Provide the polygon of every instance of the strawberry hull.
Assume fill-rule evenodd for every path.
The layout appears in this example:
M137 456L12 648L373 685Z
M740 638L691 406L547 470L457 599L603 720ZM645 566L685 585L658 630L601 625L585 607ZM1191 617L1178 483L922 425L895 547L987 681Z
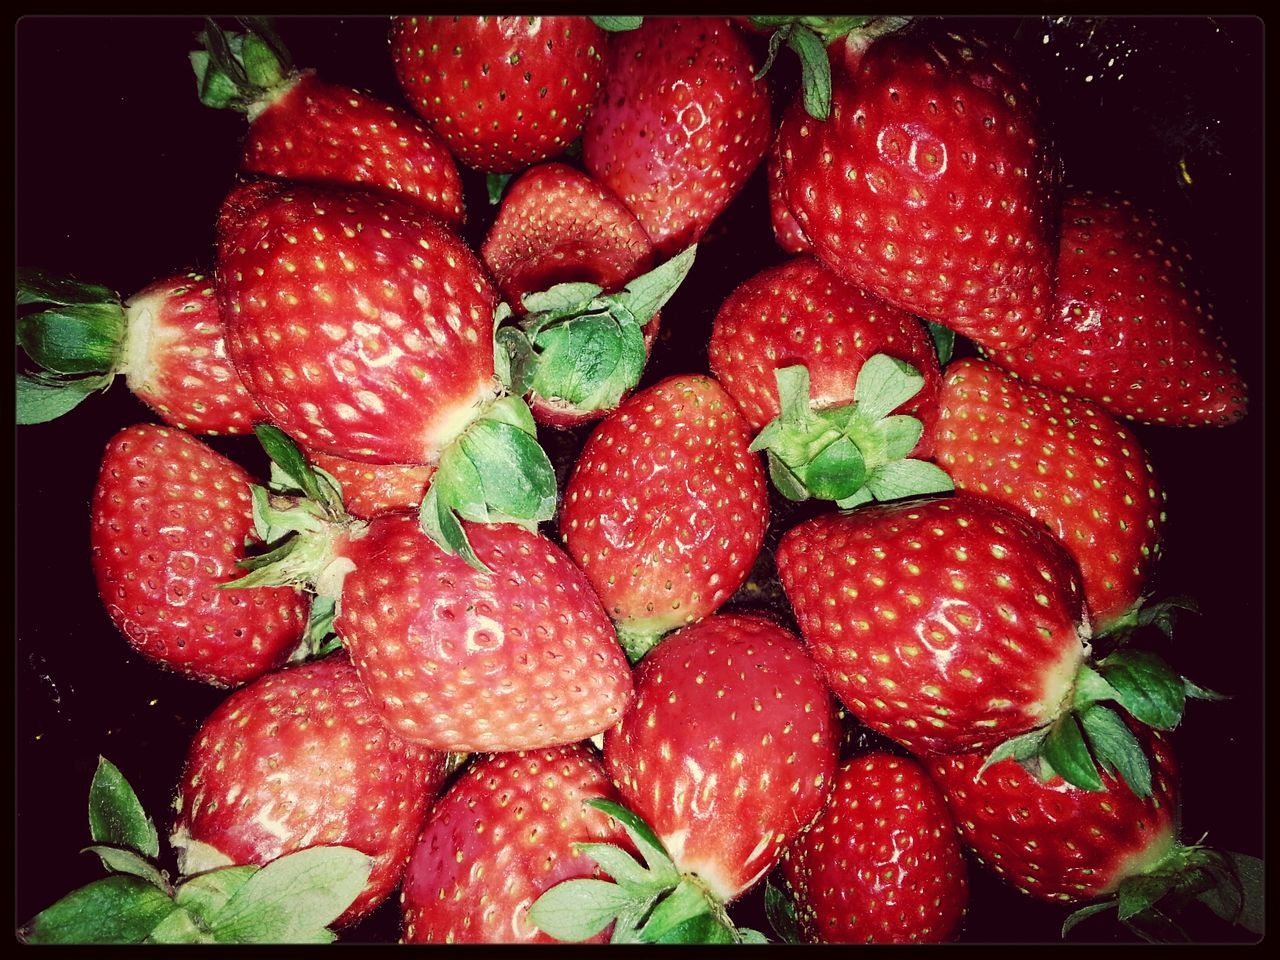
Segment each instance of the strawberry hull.
M350 459L379 463L436 463L440 453L498 392L493 368L492 317L499 298L475 256L455 234L433 219L396 202L365 195L299 188L267 198L227 241L218 269L218 289L233 359L251 393L278 426L308 448Z

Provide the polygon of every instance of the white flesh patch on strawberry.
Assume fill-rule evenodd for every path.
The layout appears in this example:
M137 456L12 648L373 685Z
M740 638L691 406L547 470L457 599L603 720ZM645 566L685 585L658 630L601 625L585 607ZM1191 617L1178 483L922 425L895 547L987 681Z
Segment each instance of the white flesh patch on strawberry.
M1045 671L1041 695L1038 702L1029 704L1026 713L1037 725L1049 722L1071 710L1076 678L1089 650L1087 640L1088 626L1080 626L1078 630L1079 642L1070 644L1057 664Z
M1097 892L1100 895L1113 892L1122 881L1130 877L1147 873L1169 854L1175 848L1176 840L1173 821L1169 820L1161 831L1151 836L1145 847L1118 861L1108 885Z
M442 452L459 438L474 421L500 396L501 390L496 379L478 384L469 403L459 404L446 411L428 426L424 432L422 441L423 457L420 462L432 466L438 466Z
M125 306L126 320L126 331L122 372L125 376L128 388L135 393L149 393L154 385L166 343L173 338L172 334L166 337L157 320L161 313L165 298L162 293L158 292L130 300Z

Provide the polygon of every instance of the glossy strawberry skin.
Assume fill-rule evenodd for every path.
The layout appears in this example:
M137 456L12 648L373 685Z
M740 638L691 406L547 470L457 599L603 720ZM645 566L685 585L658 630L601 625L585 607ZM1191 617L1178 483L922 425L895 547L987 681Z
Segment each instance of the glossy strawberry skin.
M625 833L609 816L586 805L585 800L598 797L618 801L597 754L588 744L572 744L538 750L486 755L476 758L433 806L410 861L402 894L402 941L408 943L557 943L530 923L527 909L541 894L564 880L604 876L591 858L573 851L572 843L609 843L631 849ZM608 928L587 942L608 942Z
M404 738L442 750L468 752L531 749L583 740L616 723L632 697L632 677L611 625L585 577L559 548L539 535L510 524L465 526L476 556L494 572L479 573L458 556L445 553L419 529L416 514L389 514L373 520L363 535L350 537L338 554L355 566L345 579L335 628L386 722Z
M640 222L612 192L576 169L560 163L545 163L528 171L510 185L479 254L512 308L523 314L522 296L568 282L589 282L613 293L655 265L655 250ZM563 401L548 399L533 393L528 397L535 419L548 426L569 427L601 418L608 409L583 411ZM660 326L660 311L644 327L646 348L651 348Z
M201 434L243 434L252 430L253 424L266 416L249 394L227 352L225 331L215 293L213 278L196 272L161 278L136 293L124 304L127 328L124 371L128 388L167 423Z
M341 651L323 660L294 666L266 676L232 695L201 726L190 748L179 787L174 830L174 844L187 848L191 839L213 846L234 864L261 864L314 845L352 846L373 858L375 864L364 889L337 922L343 926L367 916L398 884L431 801L444 779L444 755L407 743L383 725L347 657ZM207 853L192 849L186 855L197 859Z
M441 140L418 119L403 110L354 89L328 83L306 71L255 116L246 140L241 165L243 172L293 181L382 190L398 197L449 224L460 226L465 218L461 181L452 155Z
M694 621L717 610L744 582L761 548L769 517L764 469L757 455L748 452L751 432L730 397L714 379L701 375L674 376L633 395L596 428L584 447L565 489L559 528L568 553L583 570L621 632L656 635Z
M1102 771L1104 789L1095 793L1072 786L1056 776L1043 783L1012 760L999 761L979 776L985 757L977 754L929 758L927 764L943 792L964 843L972 849L980 861L1024 893L1044 900L1070 902L1089 900L1114 891L1120 881L1155 864L1176 842L1177 771L1168 741L1154 731L1138 732L1151 762L1153 794L1141 800L1124 784Z
M968 901L967 871L952 819L939 789L919 762L878 751L848 760L838 771L830 801L817 821L787 848L783 862L784 877L795 902L797 926L803 939L811 943L930 943L950 941L958 932Z
M926 29L876 40L855 67L834 69L831 115L824 123L802 116L781 144L785 201L818 257L848 280L926 319L942 323L992 349L1024 343L1037 334L1050 313L1055 254L1051 221L1057 178L1035 116L1034 96L1007 61L981 40Z
M96 583L109 617L134 650L153 663L217 686L235 686L276 667L297 646L307 619L307 605L301 594L290 588L217 589L244 574L235 564L245 556L245 543L253 531L249 476L242 468L181 430L137 424L116 433L106 448L92 500L90 541Z
M812 253L812 246L792 214L785 198L781 145L783 139L782 128L799 121L797 117L792 116L800 107L800 101L795 101L784 115L777 133L771 142L767 160L769 204L771 224L776 242L786 252L796 254Z
M398 81L413 109L431 125L463 164L489 172L512 172L562 152L579 134L604 74L605 33L586 17L558 16L541 17L413 16L393 19L391 49Z
M988 496L1045 524L1077 561L1094 630L1099 633L1138 603L1163 546L1164 496L1150 459L1136 436L1092 403L1021 382L1000 368L981 360L967 359L950 364L943 379L936 447L936 461L951 476L957 488Z
M836 695L864 723L917 753L952 753L992 748L1057 716L1083 658L1083 603L1077 568L1062 547L1038 524L985 498L962 494L953 497L864 507L848 513L826 513L785 533L776 555L779 577L810 651Z
M583 134L583 163L592 176L612 189L637 216L663 256L671 256L700 238L739 191L765 154L770 134L770 106L765 82L752 80L756 67L749 45L728 21L711 17L646 17L641 27L609 37L608 73Z
M709 366L756 432L780 414L775 369L800 364L809 370L812 404L820 409L853 401L856 379L864 361L881 352L911 364L925 379L920 393L894 411L919 418L926 428L911 456L929 457L941 379L935 349L923 326L912 316L845 282L811 256L793 259L755 275L739 286L721 306L714 322L709 348Z
M226 242L217 273L217 287L232 357L251 393L277 425L306 448L371 463L435 463L441 451L497 392L492 353L492 316L499 298L477 259L457 236L437 221L398 202L363 193L340 193L300 187L268 197Z
M310 453L309 458L314 465L332 475L341 484L344 506L351 515L361 519L371 519L382 514L418 508L436 470L433 466L413 464L371 464L347 460L320 453Z
M1052 315L1038 338L1021 348L993 355L997 362L1034 383L1091 399L1115 415L1143 423L1180 426L1227 425L1242 419L1247 407L1246 390L1225 343L1215 330L1210 307L1189 280L1189 257L1167 238L1165 229L1150 212L1142 212L1120 196L1074 191L1064 200L1056 298Z
M661 641L636 667L636 700L621 722L604 735L605 765L628 806L645 818L664 842L679 870L693 873L725 902L744 894L776 866L787 844L819 814L829 794L836 768L839 728L829 693L799 639L762 615L721 613L684 628Z

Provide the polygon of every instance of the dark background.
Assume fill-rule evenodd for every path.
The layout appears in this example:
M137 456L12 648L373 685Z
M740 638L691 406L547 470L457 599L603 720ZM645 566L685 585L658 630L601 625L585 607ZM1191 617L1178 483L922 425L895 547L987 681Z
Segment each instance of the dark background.
M1263 26L1258 18L1180 19L995 18L969 24L1007 44L1038 90L1072 184L1121 191L1160 211L1196 257L1203 285L1251 391L1249 417L1229 429L1136 428L1168 492L1168 545L1154 585L1159 594L1196 596L1203 614L1185 618L1164 653L1195 682L1234 695L1226 704L1192 703L1176 738L1184 776L1183 837L1262 856L1264 795L1263 724ZM164 832L184 752L198 725L226 693L155 669L134 656L110 623L96 596L88 553L88 506L102 449L117 428L154 417L119 384L58 422L16 432L15 925L102 872L96 858L77 852L89 842L85 813L88 785L100 753L121 767ZM238 114L201 107L186 56L201 22L193 18L26 18L16 24L16 265L64 271L130 294L153 279L186 267L211 267L213 218L236 170L246 121ZM705 343L718 304L740 281L785 258L770 237L763 165L702 245L693 273L667 309L647 380L705 367ZM401 105L381 18L295 18L277 24L297 63L332 81L362 87ZM1066 909L1025 898L975 866L964 941L1056 941ZM481 176L465 171L470 242L480 241L492 217ZM398 934L398 911L393 901L343 939L391 942ZM263 460L252 439L213 439L212 445L262 474ZM1072 940L1128 940L1131 933L1098 917L1077 928ZM553 459L567 467L587 431L547 436ZM770 77L780 107L798 72L785 51ZM777 503L769 544L804 513ZM758 892L734 909L739 920L761 927ZM1224 928L1193 923L1197 938L1232 937ZM755 580L770 594L766 557Z

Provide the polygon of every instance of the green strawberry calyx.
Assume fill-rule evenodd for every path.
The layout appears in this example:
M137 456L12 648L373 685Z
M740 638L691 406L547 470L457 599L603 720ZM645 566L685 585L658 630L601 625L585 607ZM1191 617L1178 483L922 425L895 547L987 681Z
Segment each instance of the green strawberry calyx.
M499 377L514 396L533 394L583 413L613 409L639 382L647 359L644 328L680 287L697 256L695 244L655 268L631 281L620 291L606 295L598 285L582 282L557 284L547 290L523 295L524 316L519 316L506 304L501 304L495 317L495 361Z
M858 373L853 402L821 409L812 408L808 368L798 365L775 369L781 413L756 436L749 450L766 452L770 476L779 492L792 501L813 498L832 500L847 510L875 499L883 501L954 490L950 477L937 465L908 456L920 439L924 426L916 417L890 413L919 393L925 380L911 364L880 353L867 360Z
M1152 796L1151 764L1129 724L1135 722L1164 732L1174 729L1180 722L1188 699L1222 700L1222 695L1199 687L1174 671L1161 657L1148 651L1121 648L1094 662L1080 664L1067 705L1052 721L1001 743L987 756L979 775L989 766L1005 759L1013 759L1043 782L1057 775L1078 788L1095 792L1107 790L1102 772L1119 779L1140 799Z
M196 78L199 98L204 105L217 109L234 109L246 114L251 122L296 83L303 74L295 71L288 51L266 19L262 17L242 17L240 22L247 28L244 33L224 31L212 20L206 18L206 27L195 37L203 48L189 54Z
M601 843L574 843L575 851L591 857L614 880L578 879L564 881L543 893L529 909L529 919L545 933L561 941L578 942L592 938L613 923L610 943L765 943L765 937L756 931L736 928L730 920L722 901L694 874L681 874L660 839L643 819L620 804L603 798L592 798L583 802L620 822L640 855L640 859L619 846Z
M18 942L41 944L235 943L326 943L337 938L328 927L343 914L365 887L374 862L362 852L342 846L316 846L283 856L264 866L231 865L172 880L157 864L161 851L157 831L129 783L111 762L101 757L89 791L89 823L93 844L84 851L96 854L110 875L71 892L17 929Z
M1186 942L1190 939L1175 919L1192 902L1199 902L1228 924L1239 926L1259 936L1264 933L1264 864L1260 859L1246 854L1216 849L1199 844L1188 846L1175 842L1164 855L1121 880L1112 895L1079 908L1067 917L1060 932L1064 938L1077 924L1095 915L1115 909L1121 923L1148 942Z

